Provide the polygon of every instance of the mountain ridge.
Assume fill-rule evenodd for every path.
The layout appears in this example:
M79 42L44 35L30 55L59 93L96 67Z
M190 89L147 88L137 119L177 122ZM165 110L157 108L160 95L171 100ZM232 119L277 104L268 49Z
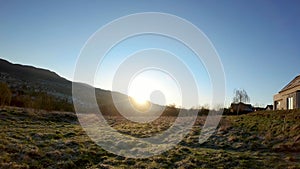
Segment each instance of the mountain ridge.
M1 58L0 59L0 63L1 67L0 68L0 72L4 72L18 76L20 77L18 78L24 78L24 76L23 77L19 75L19 71L21 71L23 76L24 75L27 75L26 78L39 78L43 79L46 77L51 78L62 81L69 82L71 82L65 78L60 76L55 72L51 70L47 69L40 68L33 66L30 65L16 64ZM31 75L33 77L28 77Z
M32 97L37 97L38 93L43 93L52 97L58 102L67 102L73 105L72 89L73 85L80 86L81 92L90 87L94 88L97 101L99 108L103 110L107 114L120 114L116 108L116 103L123 110L135 115L141 114L138 109L133 108L134 103L134 99L127 95L116 91L105 90L100 88L96 88L88 84L83 83L79 82L73 82L66 79L60 76L53 71L32 66L18 64L14 64L6 60L0 58L0 82L4 82L8 84L13 93L16 101L18 98L16 97L22 97L25 95ZM148 113L150 114L166 108L166 106L159 105L149 102L148 103L150 106ZM81 102L83 103L89 105L89 103Z

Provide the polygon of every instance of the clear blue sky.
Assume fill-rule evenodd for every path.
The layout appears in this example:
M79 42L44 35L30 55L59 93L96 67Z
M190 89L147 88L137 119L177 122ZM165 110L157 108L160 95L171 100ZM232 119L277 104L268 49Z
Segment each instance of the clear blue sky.
M6 59L14 63L26 64L49 69L68 79L72 80L75 64L80 50L90 36L103 25L122 16L139 12L161 12L173 14L186 19L191 22L204 32L212 42L218 52L224 67L226 78L226 104L231 102L234 88L242 88L247 91L251 99L251 103L264 105L272 103L272 96L291 80L300 73L299 65L300 53L300 1L262 1L258 0L250 1L206 1L162 1L158 0L146 1L112 1L106 2L98 0L88 1L64 0L34 1L0 0L0 58Z

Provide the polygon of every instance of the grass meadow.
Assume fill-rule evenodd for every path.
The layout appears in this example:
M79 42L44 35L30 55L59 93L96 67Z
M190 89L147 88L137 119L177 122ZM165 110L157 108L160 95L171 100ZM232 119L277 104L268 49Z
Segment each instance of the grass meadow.
M93 142L86 134L78 122L75 114L70 112L61 112L33 111L30 109L8 107L0 109L0 168L300 168L300 110L286 111L263 111L237 116L224 116L222 119L218 128L205 144L199 144L198 140L202 125L204 124L206 116L199 116L193 128L187 136L174 148L160 155L154 156L150 158L140 159L133 159L115 155L104 150ZM166 130L175 119L175 117L163 116L151 123L145 124L134 123L117 116L107 116L108 123L121 133L139 137L148 137L162 131Z

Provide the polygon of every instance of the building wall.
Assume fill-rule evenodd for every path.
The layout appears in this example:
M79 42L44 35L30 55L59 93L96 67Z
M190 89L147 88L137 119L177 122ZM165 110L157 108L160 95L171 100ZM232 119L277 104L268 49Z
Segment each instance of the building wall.
M274 110L279 110L283 109L282 105L284 104L283 101L281 94L277 94L275 95L274 96L274 100L273 98L274 102L273 105L274 103Z
M297 91L296 96L296 104L297 102L296 107L298 110L300 107L300 91Z
M292 98L293 100L293 105L292 109L300 108L300 86L298 86L291 89L284 91L281 92L275 95L274 96L274 110L284 110L288 109L288 98Z

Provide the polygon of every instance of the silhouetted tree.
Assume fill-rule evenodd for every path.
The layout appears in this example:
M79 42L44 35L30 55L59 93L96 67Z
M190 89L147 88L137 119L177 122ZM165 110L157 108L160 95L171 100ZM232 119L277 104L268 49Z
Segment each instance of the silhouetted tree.
M247 93L244 89L235 89L234 92L233 102L239 104L238 107L237 111L237 115L238 115L240 107L240 103L243 103L250 102L250 98Z

